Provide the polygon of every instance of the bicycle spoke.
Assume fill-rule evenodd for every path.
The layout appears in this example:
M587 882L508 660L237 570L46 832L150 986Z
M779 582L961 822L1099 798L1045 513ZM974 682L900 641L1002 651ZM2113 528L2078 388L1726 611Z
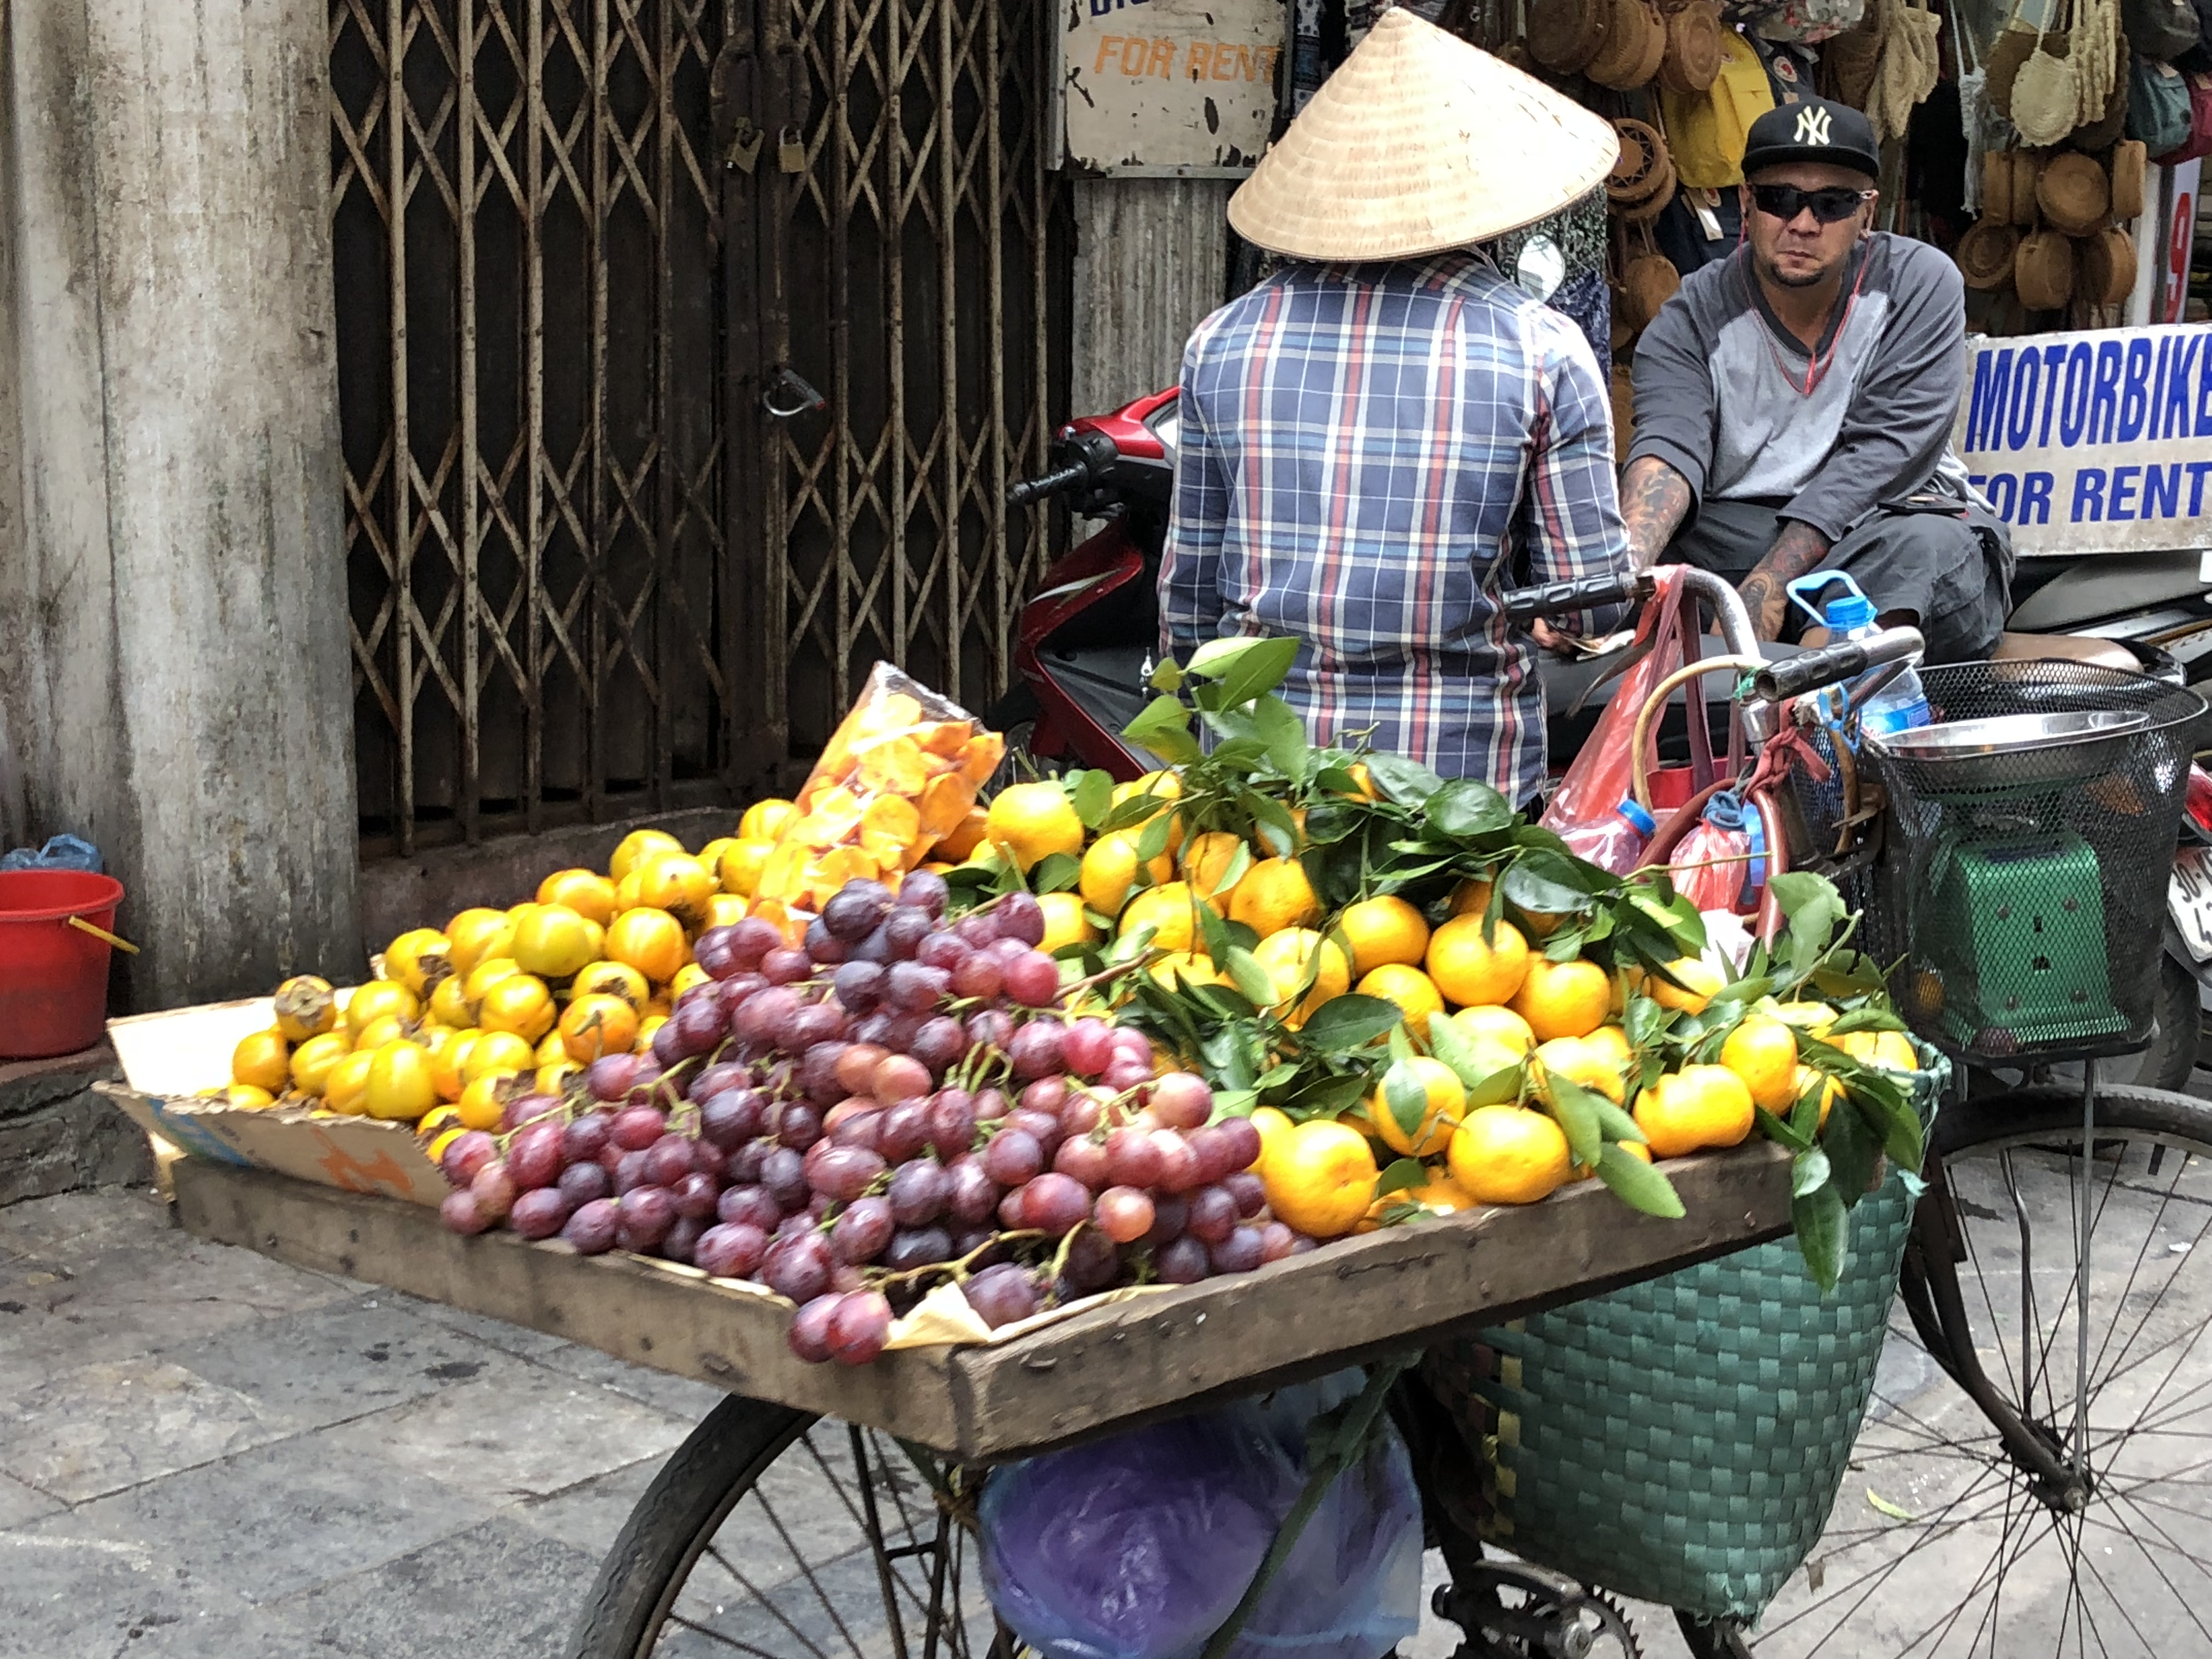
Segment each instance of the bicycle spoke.
M781 1624L817 1659L830 1659L825 1651L801 1630L775 1601L736 1567L717 1547L710 1544L706 1552L732 1579L744 1588L752 1601L763 1607Z
M672 1613L669 1616L670 1622L678 1626L734 1650L752 1656L757 1659L783 1659L783 1656L729 1636L723 1632L679 1614Z
M1905 1526L1864 1525L1839 1512L1817 1547L1826 1594L1794 1591L1771 1612L1757 1650L1796 1659L2008 1659L2047 1650L2063 1659L2155 1659L2212 1647L2212 1612L2199 1613L2212 1572L2212 1342L2203 1335L2212 1261L2188 1269L2212 1243L2212 1201L2204 1197L2212 1111L2201 1139L2124 1116L2112 1123L2101 1097L2092 1132L2075 1116L1954 1149L1947 1170L1958 1204L1957 1270L1968 1329L1932 1331L1925 1342L1898 1303L1885 1335L1895 1342L1883 1374L1899 1385L1874 1394L1850 1463L1926 1516ZM2092 1476L2087 1509L2069 1514L2026 1480L1981 1412L1918 1364L1932 1342L1979 1357L1989 1379L2037 1435L2066 1445L2065 1457ZM2166 1156L2146 1176L2145 1142L2157 1135Z
M1770 1638L1807 1618L1821 1607L1830 1605L1873 1578L1866 1591L1807 1654L1807 1659L1818 1653L1916 1550L1949 1534L1968 1522L1944 1526L1952 1511L1977 1494L1996 1472L1987 1470L1951 1500L1934 1516L1921 1524L1925 1529L1923 1535L1890 1560L1870 1568L1829 1594L1824 1600L1766 1628Z

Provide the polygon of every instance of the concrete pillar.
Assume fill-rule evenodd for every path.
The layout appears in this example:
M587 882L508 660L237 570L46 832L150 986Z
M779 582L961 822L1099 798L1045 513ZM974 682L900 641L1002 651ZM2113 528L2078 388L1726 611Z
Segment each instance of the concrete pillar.
M290 970L358 973L357 852L329 221L326 7L313 0L17 0L0 15L0 720L18 763L28 837L69 829L98 842L129 893L118 927L144 949L125 966L124 1001L141 1009L262 991Z

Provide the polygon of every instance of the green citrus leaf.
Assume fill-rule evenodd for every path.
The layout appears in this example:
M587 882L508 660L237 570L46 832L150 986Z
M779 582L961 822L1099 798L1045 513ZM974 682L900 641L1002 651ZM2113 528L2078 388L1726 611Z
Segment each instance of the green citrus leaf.
M1668 1179L1659 1170L1610 1143L1601 1146L1595 1166L1596 1176L1634 1210L1663 1218L1680 1218L1686 1211Z

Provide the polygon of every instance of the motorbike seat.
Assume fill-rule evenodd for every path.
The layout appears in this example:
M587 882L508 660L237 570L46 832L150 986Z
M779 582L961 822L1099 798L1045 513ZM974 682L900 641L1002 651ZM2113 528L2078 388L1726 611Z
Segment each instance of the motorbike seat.
M2118 641L2087 635L2002 632L1994 653L1995 660L2062 659L2139 672L2143 665L2136 653Z

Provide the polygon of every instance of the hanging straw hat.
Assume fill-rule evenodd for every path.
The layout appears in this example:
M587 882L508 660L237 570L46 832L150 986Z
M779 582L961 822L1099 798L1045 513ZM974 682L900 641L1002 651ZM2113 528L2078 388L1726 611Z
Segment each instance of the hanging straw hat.
M1610 124L1517 70L1400 7L1387 12L1314 97L1229 202L1228 221L1248 242L1291 258L1341 262L1404 258L1468 246L1534 222L1577 200L1608 175L1619 147Z

